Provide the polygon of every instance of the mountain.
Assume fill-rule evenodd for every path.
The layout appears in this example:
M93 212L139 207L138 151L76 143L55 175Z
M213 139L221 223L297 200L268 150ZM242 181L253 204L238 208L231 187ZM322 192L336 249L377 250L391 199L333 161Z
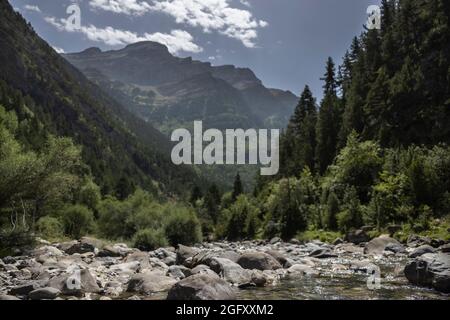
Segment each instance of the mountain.
M8 2L1 0L0 5L0 74L0 104L15 111L21 120L25 119L32 123L37 123L35 127L47 134L70 137L83 148L83 159L89 165L97 183L102 187L104 192L111 193L120 185L139 186L166 191L186 190L186 184L198 182L198 177L189 169L174 166L170 160L170 144L166 137L143 120L138 118L92 83L86 77L52 49L46 42L39 37L19 13L15 12ZM35 134L31 132L26 135L33 148L39 148ZM83 53L88 56L97 53L90 51Z
M237 67L229 65L216 67L207 62L196 61L191 58L179 58L172 55L164 45L153 42L140 42L126 46L124 49L103 52L98 48L90 48L82 52L62 55L71 63L116 99L128 106L129 110L153 124L162 131L166 133L179 126L190 127L194 120L203 120L205 127L222 128L284 128L297 102L297 97L289 91L266 88L250 69Z

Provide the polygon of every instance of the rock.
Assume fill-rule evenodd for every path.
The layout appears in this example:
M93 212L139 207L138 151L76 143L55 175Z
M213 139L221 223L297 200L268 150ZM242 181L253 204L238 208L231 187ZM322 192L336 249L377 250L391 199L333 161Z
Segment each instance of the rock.
M228 283L217 276L213 276L204 274L196 274L182 280L173 286L170 290L167 297L168 300L236 300L236 294L232 287Z
M180 244L176 252L176 263L177 265L181 265L185 263L187 259L191 258L195 255L200 251L198 248L196 248L185 246Z
M36 257L42 256L51 257L56 257L63 256L63 252L57 248L53 246L46 245L34 250L33 249L32 255Z
M34 300L42 300L46 299L48 300L52 300L59 296L61 292L57 289L52 287L47 287L38 289L35 290L30 292L28 296L29 296L29 299Z
M16 286L10 289L9 294L12 295L16 296L27 295L32 291L45 287L47 285L48 281L35 281L17 286Z
M450 254L446 253L426 253L408 262L404 270L406 278L412 283L420 286L431 287L443 293L450 293Z
M265 252L270 255L274 258L284 267L287 267L285 266L288 260L287 259L287 258L278 251L273 250L269 250Z
M81 254L91 252L95 252L96 247L91 244L92 243L84 242L79 242L75 243L66 249L65 252L70 255L77 253Z
M448 244L441 245L438 249L440 251L444 253L450 253L450 243L446 243Z
M0 295L0 301L11 301L22 300L14 296L8 295Z
M112 246L108 245L98 252L100 253L96 254L100 257L122 257L126 256L129 252L129 250L125 250L121 247L117 246Z
M334 240L332 244L335 246L340 244L344 243L344 240L340 238L338 238Z
M197 274L202 274L217 275L214 271L210 269L211 268L205 265L198 265L192 269L191 270L192 275Z
M65 295L70 295L79 296L86 293L98 293L101 291L95 279L92 275L89 270L85 269L80 270L69 273L65 273L53 278L49 280L48 286L55 288L61 291Z
M307 265L301 264L296 264L287 269L288 274L297 276L298 275L316 275L320 273L316 270Z
M228 259L222 258L215 258L211 261L210 268L218 274L224 279L228 282L234 284L238 286L248 285L252 282L251 273L247 270L243 268L238 264Z
M248 252L241 255L237 262L242 268L247 269L270 270L274 270L282 268L281 264L274 258L270 255L266 253L258 252Z
M150 295L154 293L166 291L170 289L177 281L174 279L165 275L164 273L157 271L152 271L139 274L135 274L130 280L128 284L127 291L146 295Z
M321 248L316 250L315 250L309 254L309 256L320 259L332 258L337 257L337 255L327 248Z
M435 250L432 246L428 245L423 245L415 249L407 256L410 258L415 258L427 253L434 253L435 251Z
M125 260L123 261L128 263L131 262L139 262L140 266L139 270L150 269L151 269L150 258L148 253L146 252L136 251L126 256Z
M440 239L432 239L430 245L435 248L437 248L445 244L445 241L444 241Z
M358 230L347 233L345 237L345 240L352 243L357 244L367 242L371 239L370 238L366 233L367 232L361 229L362 230Z
M269 244L273 244L271 245L282 242L281 238L277 237L272 238L269 242Z
M192 270L184 266L171 265L168 270L168 274L175 278L182 279L191 275L192 275Z
M301 243L301 241L297 239L294 238L290 240L289 243L296 245L300 245Z
M386 247L390 244L394 244L398 246L402 245L396 240L386 235L381 236L373 239L367 243L366 244L364 248L364 254L367 254L378 255L382 254Z
M423 237L416 235L410 235L407 240L407 245L410 247L418 247L424 245L431 245L431 239L427 237Z
M364 248L355 245L351 243L342 243L344 244L340 244L335 247L335 251L340 252L342 252L354 254L363 254L364 250Z
M384 250L387 251L395 253L405 253L407 252L403 245L402 245L399 243L391 243L387 244Z
M141 265L139 261L130 261L132 262L127 262L113 265L110 267L110 271L116 272L120 274L133 274L137 272L140 268Z

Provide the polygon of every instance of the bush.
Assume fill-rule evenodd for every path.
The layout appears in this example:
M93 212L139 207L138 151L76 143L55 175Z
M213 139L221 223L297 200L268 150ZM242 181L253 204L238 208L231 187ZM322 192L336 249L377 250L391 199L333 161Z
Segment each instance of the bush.
M88 180L81 188L80 191L79 200L81 204L85 205L90 209L95 211L101 199L101 194L99 186L95 184L92 180Z
M36 229L39 235L43 238L47 240L59 239L63 237L64 231L64 227L60 220L54 217L46 216L39 219L36 225Z
M170 244L174 246L181 244L189 245L203 241L202 240L202 232L200 223L194 212L190 208L179 206L170 206L166 209L166 213L168 217L167 221L165 225L165 230L166 236Z
M65 234L73 238L77 239L93 231L94 227L94 217L92 211L86 207L81 205L75 205L69 207L64 210L62 218L64 229Z
M160 229L157 230L148 228L140 230L134 235L133 240L134 247L144 251L149 251L154 250L158 248L168 246L168 241L165 235L164 230Z

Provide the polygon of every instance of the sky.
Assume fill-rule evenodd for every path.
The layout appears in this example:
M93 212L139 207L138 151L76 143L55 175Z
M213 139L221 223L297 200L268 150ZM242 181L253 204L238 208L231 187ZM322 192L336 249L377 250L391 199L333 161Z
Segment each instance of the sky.
M197 60L208 61L215 65L231 64L252 69L267 87L289 90L298 95L307 83L317 98L322 96L322 83L320 79L325 71L325 61L330 55L339 65L353 37L361 33L367 20L367 7L380 4L381 0L57 0L10 0L11 5L30 22L38 34L59 52L78 52L90 47L98 47L104 50L120 49L130 43L147 40L160 42L167 45L171 53L180 57L192 57ZM74 27L69 22L77 22L69 18L75 11L67 12L68 7L76 3L80 9L80 26Z

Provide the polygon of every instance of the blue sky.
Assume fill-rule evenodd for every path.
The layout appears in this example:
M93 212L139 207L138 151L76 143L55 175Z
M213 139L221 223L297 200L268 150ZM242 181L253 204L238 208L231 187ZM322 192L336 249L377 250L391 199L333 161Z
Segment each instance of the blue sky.
M151 40L161 42L167 45L173 54L183 57L191 56L195 59L209 61L214 65L232 64L241 67L250 67L266 86L288 90L298 95L305 84L309 84L316 96L321 97L322 87L321 79L327 57L332 56L339 64L354 35L360 34L367 19L366 10L369 5L379 4L380 0L57 0L10 0L11 4L31 23L39 35L56 48L65 52L77 52L93 46L106 50L122 48L129 43L144 40ZM66 12L67 7L76 2L81 10L81 29L71 30L66 27L65 19L69 16Z

